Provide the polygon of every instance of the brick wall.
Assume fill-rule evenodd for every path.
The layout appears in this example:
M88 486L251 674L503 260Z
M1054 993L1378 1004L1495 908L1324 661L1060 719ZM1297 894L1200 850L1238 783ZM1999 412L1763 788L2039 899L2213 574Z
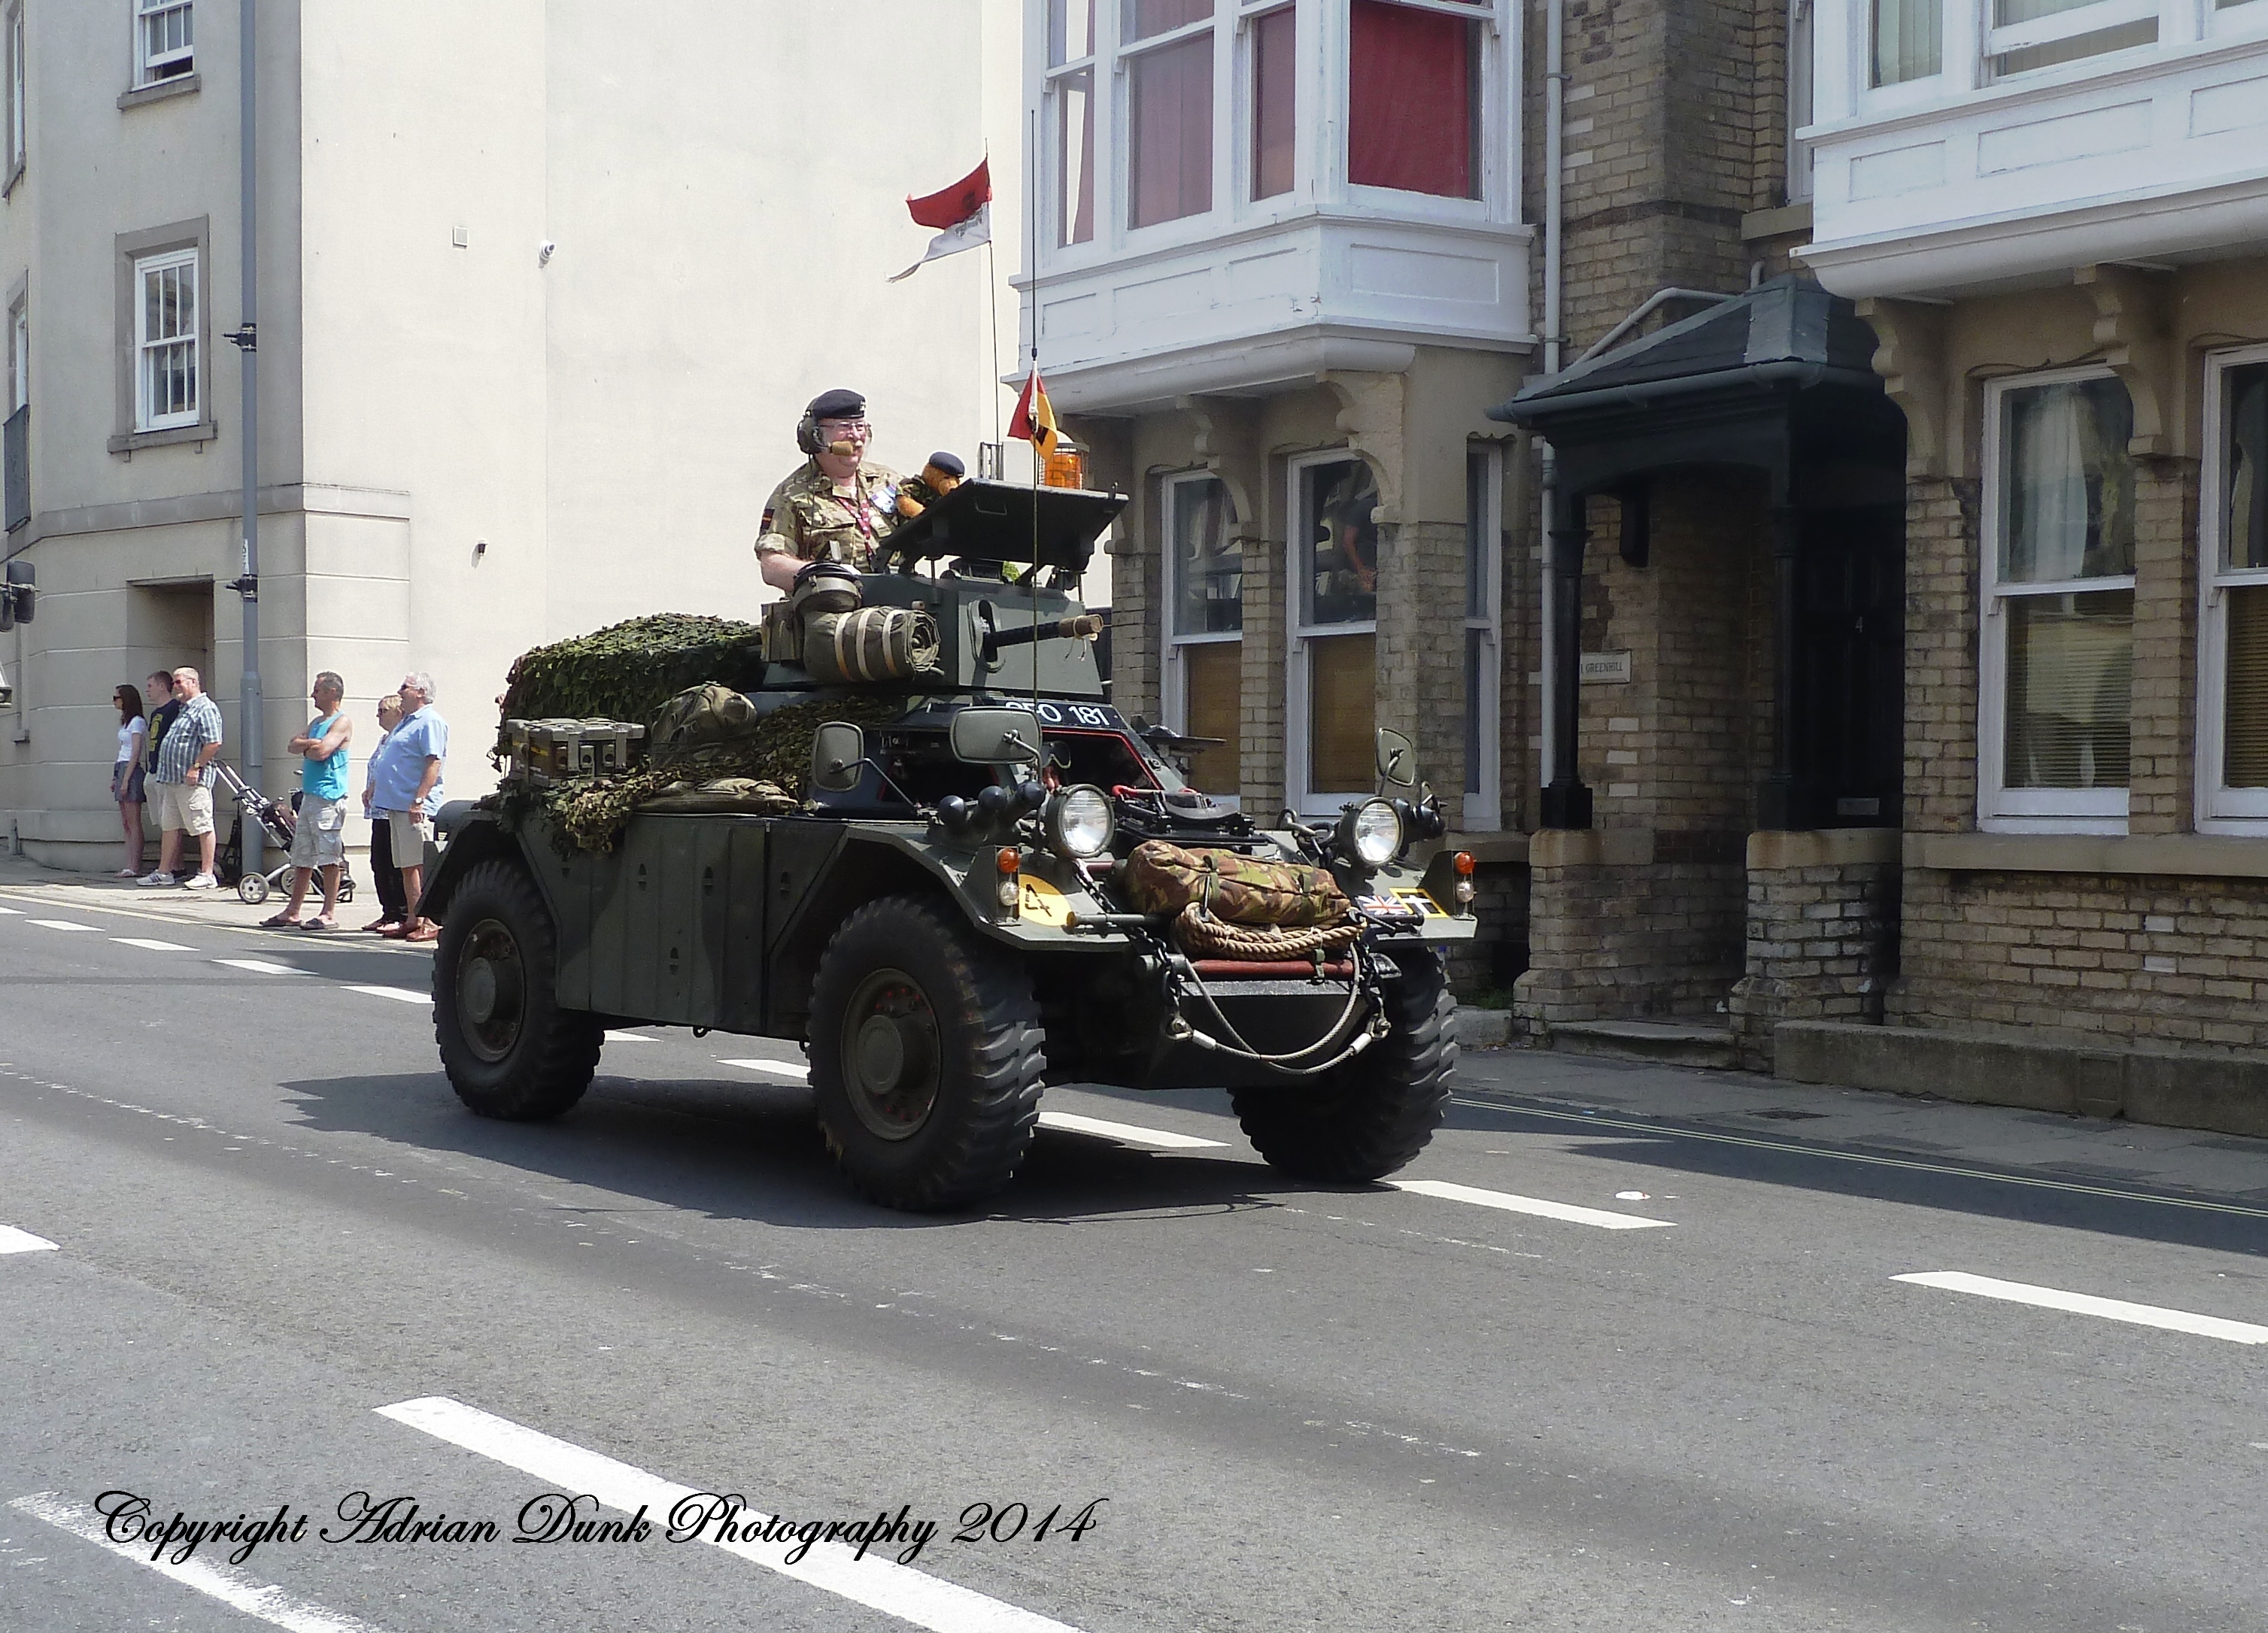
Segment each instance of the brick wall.
M1833 835L1758 835L1751 841L1747 886L1746 970L1728 1005L1742 1065L1769 1070L1772 1058L1772 1026L1781 1019L1822 1019L1877 1023L1883 1019L1886 991L1897 969L1901 879L1894 831L1849 830Z
M1602 1019L1717 1019L1742 972L1744 868L1739 859L1680 858L1673 849L1658 856L1647 835L1635 850L1623 850L1620 837L1593 832L1538 834L1531 839L1528 967L1514 986L1516 1021L1524 1036L1544 1037L1558 1023Z
M2039 1027L2118 1042L2148 1041L2224 1048L2268 1048L2268 879L2208 879L1908 869L1904 890L1902 976L1891 991L1888 1016L1894 1023L1926 1026Z
M2142 460L2136 492L2136 584L2133 632L2132 717L2129 831L2137 835L2184 832L2191 826L2193 808L2198 467L2195 460L2164 458Z
M1418 763L1440 798L1452 831L1462 831L1464 778L1463 622L1466 601L1464 528L1454 524L1408 522L1386 530L1387 570L1381 573L1377 619L1377 725L1406 732L1417 745Z
M1977 805L1978 484L1968 479L1914 479L1909 482L1906 544L1904 827L1910 831L1953 832L1974 828Z

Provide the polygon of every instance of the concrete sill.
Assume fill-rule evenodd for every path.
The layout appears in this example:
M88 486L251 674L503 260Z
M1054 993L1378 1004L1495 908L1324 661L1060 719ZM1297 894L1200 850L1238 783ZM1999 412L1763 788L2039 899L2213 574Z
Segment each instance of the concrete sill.
M1909 834L1904 838L1903 858L1906 867L1952 872L1977 871L2190 878L2268 878L2268 839L2190 835L2126 835L1965 834Z
M188 74L132 88L120 94L117 99L117 107L122 110L174 97L197 92L201 88L201 76L193 70Z
M1800 233L1809 235L1813 227L1813 205L1808 200L1776 208L1747 212L1741 218L1741 236L1744 242Z
M130 456L133 452L149 448L188 444L200 444L215 439L217 435L217 423L208 422L197 425L183 426L159 430L132 432L115 435L109 438L106 447L111 454Z
M1478 864L1525 864L1529 857L1529 835L1516 832L1485 832L1447 835L1439 843L1438 849L1453 852L1462 850L1471 854Z

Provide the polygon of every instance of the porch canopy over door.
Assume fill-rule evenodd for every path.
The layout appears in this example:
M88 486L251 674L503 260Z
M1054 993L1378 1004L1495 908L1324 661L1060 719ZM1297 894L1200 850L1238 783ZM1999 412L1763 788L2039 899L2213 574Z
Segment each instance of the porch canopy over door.
M1585 828L1592 824L1592 796L1576 770L1586 500L1602 493L1624 500L1623 553L1635 566L1646 564L1646 478L1678 468L1735 467L1761 471L1767 480L1773 577L1774 687L1770 771L1757 791L1757 824L1765 828L1822 826L1797 741L1798 560L1803 509L1872 499L1882 506L1903 503L1904 421L1871 368L1876 338L1851 305L1801 275L1786 275L1552 376L1536 378L1489 415L1533 430L1550 441L1557 473L1547 526L1554 640L1553 754L1540 810L1543 828Z

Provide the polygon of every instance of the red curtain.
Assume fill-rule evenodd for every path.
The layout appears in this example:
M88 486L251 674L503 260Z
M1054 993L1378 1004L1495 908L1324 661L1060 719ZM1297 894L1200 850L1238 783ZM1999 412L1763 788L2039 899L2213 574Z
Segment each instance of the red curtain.
M1290 191L1294 184L1296 126L1295 10L1289 7L1263 15L1253 26L1253 199L1263 199Z
M1208 31L1175 44L1139 55L1130 63L1130 225L1136 228L1206 211L1211 205L1212 34Z
M1349 179L1353 183L1457 198L1476 196L1476 140L1477 123L1476 26L1461 18L1373 0L1351 0L1350 55Z

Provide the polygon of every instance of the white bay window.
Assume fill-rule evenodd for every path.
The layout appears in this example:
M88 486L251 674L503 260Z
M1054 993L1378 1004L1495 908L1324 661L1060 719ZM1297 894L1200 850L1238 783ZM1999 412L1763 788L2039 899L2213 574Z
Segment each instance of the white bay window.
M1236 519L1227 486L1216 477L1199 473L1169 477L1163 485L1167 619L1163 695L1167 724L1188 736L1219 739L1218 745L1199 750L1190 758L1190 784L1231 804L1240 793L1241 773L1243 577L1242 543L1234 532Z
M1981 826L2009 831L2124 831L2127 810L2131 733L2136 467L2128 452L2132 409L2124 386L2105 370L2025 376L1993 383L1987 390L1978 776Z
M2203 606L2199 658L2198 801L2200 828L2268 834L2268 347L2252 347L2208 356L2205 372L2206 445L2200 510Z

